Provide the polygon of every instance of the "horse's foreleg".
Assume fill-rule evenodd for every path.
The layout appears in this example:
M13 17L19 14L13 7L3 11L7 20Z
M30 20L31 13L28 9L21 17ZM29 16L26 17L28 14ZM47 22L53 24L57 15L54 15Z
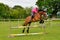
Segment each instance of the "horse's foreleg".
M39 22L41 27L44 33L45 31L46 33L46 27L44 21L45 20L40 20L40 22Z
M43 26L44 33L46 33L46 27L44 23Z
M46 32L46 28L45 24L42 24L42 28L43 32Z
M46 32L46 27L44 23L42 25L41 23L42 30L45 34Z

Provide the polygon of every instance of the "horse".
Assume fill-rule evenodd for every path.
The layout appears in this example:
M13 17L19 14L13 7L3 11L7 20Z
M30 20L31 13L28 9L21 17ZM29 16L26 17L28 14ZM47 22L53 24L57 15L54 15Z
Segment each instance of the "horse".
M37 22L38 20L40 23L42 19L43 20L42 15L45 17L46 20L48 18L46 12L47 11L39 10L38 13L37 12L32 20L31 17L32 16L29 16L26 18L24 23L23 26L27 26L27 25L30 26L32 22ZM26 28L26 27L24 27L22 31L22 33L24 33ZM27 27L27 32L28 34L29 32L29 27ZM43 23L45 21L42 22Z

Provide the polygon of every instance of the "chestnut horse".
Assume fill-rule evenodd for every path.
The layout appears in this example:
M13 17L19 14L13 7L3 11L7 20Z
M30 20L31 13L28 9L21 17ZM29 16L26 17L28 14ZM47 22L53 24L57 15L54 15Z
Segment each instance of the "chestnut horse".
M47 20L47 15L45 11L41 10L39 10L38 13L37 12L32 20L31 17L32 16L28 16L25 21L23 26L27 26L28 24L30 26L32 22L35 22L43 20L42 19L42 14ZM24 27L22 31L23 34L25 31L25 27ZM27 27L27 33L29 33L29 27Z

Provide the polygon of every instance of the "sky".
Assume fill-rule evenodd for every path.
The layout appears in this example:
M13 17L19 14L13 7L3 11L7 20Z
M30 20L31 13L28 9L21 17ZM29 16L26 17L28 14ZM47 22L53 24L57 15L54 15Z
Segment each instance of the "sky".
M13 7L15 5L19 5L23 7L31 7L31 6L35 7L37 5L35 5L37 0L0 0L0 3L2 3L6 4L11 7Z

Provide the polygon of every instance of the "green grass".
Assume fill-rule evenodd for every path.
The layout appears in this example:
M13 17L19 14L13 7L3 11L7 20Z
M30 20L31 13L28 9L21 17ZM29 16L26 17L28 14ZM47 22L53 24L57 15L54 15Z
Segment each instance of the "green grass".
M11 29L10 31L10 27L13 26L17 26L18 25L18 21L10 21L12 22L6 21L7 22L0 21L0 40L60 40L60 21L55 21L49 22L45 22L46 26L46 32L47 30L48 34L34 35L26 36L22 36L18 37L10 38L7 36L11 33L21 33L22 31L22 29ZM30 28L30 32L41 32L42 31L41 28ZM21 21L20 20L19 25L22 25L23 23L23 21ZM33 26L34 26L34 23L30 24ZM37 21L37 26L39 24Z

